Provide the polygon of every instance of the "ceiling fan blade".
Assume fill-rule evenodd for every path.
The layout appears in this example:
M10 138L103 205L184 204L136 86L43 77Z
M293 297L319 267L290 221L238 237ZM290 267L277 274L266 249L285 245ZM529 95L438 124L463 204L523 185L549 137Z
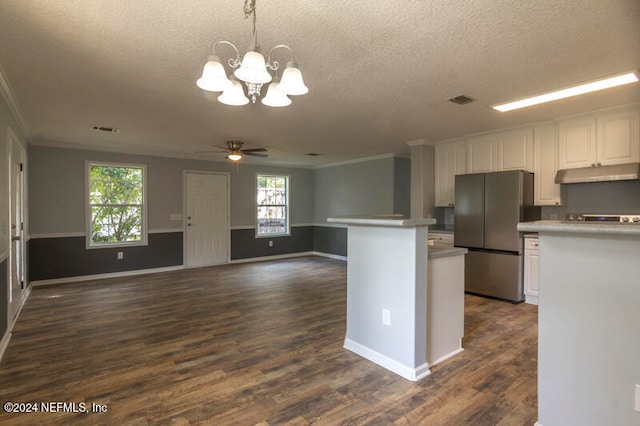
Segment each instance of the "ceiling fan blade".
M219 148L226 151L230 149L228 146L224 146L216 145L214 144L213 146L217 148Z
M245 154L250 156L263 157L268 157L268 154L253 152L249 152L243 151L240 153Z
M264 148L253 148L251 149L241 149L241 152L245 153L252 152L265 152L268 150Z
M226 150L221 150L215 151L211 150L207 150L205 151L196 151L193 153L225 153L228 151Z

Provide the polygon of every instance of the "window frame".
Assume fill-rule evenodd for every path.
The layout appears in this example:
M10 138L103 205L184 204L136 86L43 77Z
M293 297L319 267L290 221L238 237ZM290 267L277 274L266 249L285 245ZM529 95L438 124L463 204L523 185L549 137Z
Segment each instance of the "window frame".
M264 238L285 237L291 235L291 223L290 219L291 215L290 206L290 200L291 182L290 175L286 174L270 173L256 173L254 182L255 184L255 197L254 195L255 205L254 215L255 221L255 238ZM259 234L258 211L259 207L264 206L268 206L270 205L258 204L258 181L259 177L276 177L285 178L285 198L286 200L284 205L286 214L285 220L286 224L286 231L278 233ZM281 204L271 206L283 206Z
M86 235L85 240L85 245L87 249L117 248L121 247L144 246L148 246L148 226L147 203L147 168L146 164L139 164L115 162L94 161L88 160L85 163L85 217L86 221L85 228ZM92 208L90 193L90 171L92 166L115 167L142 169L142 190L141 237L140 241L118 242L111 242L97 243L92 240Z

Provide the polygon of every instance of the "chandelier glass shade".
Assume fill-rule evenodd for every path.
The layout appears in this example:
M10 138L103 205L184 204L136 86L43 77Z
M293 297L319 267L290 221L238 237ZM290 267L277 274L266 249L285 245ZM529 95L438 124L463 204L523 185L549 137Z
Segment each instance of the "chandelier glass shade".
M201 77L196 81L197 86L203 90L223 93L216 99L223 104L236 106L247 105L250 100L253 104L261 95L262 87L265 83L270 83L265 97L260 100L262 104L273 107L289 106L292 102L288 96L295 96L307 94L309 90L304 83L298 64L294 62L292 49L288 45L281 44L274 47L269 51L266 59L261 53L257 42L255 6L255 0L245 0L245 17L253 16L253 44L240 60L240 53L237 47L231 42L224 40L216 42L212 48L213 53L209 58L203 69ZM224 65L216 54L216 48L223 45L231 46L235 52L235 56L228 60L227 65L234 71L228 77ZM280 68L280 63L272 58L272 54L279 49L285 49L289 51L291 59L287 64L278 82L277 73ZM242 85L240 81L246 85L246 96Z

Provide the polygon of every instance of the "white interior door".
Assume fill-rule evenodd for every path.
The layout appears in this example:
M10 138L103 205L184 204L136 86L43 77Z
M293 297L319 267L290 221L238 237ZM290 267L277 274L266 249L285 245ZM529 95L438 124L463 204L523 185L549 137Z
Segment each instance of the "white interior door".
M186 175L185 205L186 209L185 220L185 266L190 267L196 267L227 263L229 259L229 179L227 174L190 173L189 171Z
M25 272L24 222L24 150L18 142L10 138L9 143L11 148L9 157L10 183L10 215L9 219L11 244L10 249L10 272L9 277L10 283L9 290L9 322L13 321L19 310L26 294L24 278Z

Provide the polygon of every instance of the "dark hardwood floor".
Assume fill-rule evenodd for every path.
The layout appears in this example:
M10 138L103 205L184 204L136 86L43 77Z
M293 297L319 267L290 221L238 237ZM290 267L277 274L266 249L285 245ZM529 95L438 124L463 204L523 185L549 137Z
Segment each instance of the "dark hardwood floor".
M0 403L69 402L106 405L107 413L0 413L0 424L131 424L302 425L306 424L493 425L533 425L537 417L537 307L466 295L464 352L432 368L432 375L414 384L342 348L345 332L346 286L346 262L309 257L278 261L230 265L165 273L34 288L13 330L13 336L0 365Z

